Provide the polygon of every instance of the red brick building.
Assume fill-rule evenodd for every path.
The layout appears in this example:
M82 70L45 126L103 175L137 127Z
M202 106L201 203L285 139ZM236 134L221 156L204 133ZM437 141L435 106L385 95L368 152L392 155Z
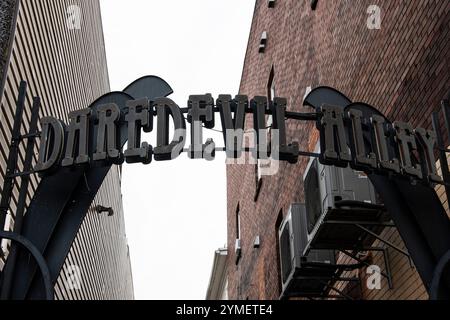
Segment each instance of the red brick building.
M440 103L450 88L450 2L437 0L367 0L355 1L333 0L257 0L241 79L240 94L287 97L289 111L310 112L302 103L308 88L324 85L333 87L344 93L353 101L363 101L376 107L390 119L410 122L415 126L431 128L430 112L439 109ZM304 202L303 175L309 159L301 156L297 164L281 163L277 175L258 177L258 165L229 165L227 169L228 223L228 295L230 299L278 299L281 291L278 245L278 229L291 203ZM406 257L394 251L390 251L390 263L393 285L390 289L383 277L380 290L368 290L364 284L367 271L363 268L348 272L349 276L361 278L362 287L352 296L363 299L427 299L427 294L418 274ZM312 122L287 121L287 141L299 141L301 150L313 151L319 135ZM401 247L405 247L396 230L391 228L383 231L382 237ZM384 265L378 252L369 253L372 263ZM236 260L235 247L237 237L241 240L241 258ZM336 283L336 287L349 291L345 283ZM260 241L260 246L253 246L257 236ZM249 117L246 124L250 126L252 121Z

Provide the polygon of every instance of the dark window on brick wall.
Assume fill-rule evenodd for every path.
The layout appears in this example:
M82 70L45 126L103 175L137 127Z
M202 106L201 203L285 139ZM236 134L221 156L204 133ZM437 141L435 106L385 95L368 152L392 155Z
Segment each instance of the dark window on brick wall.
M264 160L258 159L255 168L255 178L256 188L255 201L257 200L258 196L262 183L262 179L261 168L265 168L265 167L269 168L271 164L270 159ZM272 65L267 85L267 89L268 105L273 101L273 99L276 95L275 79L275 75L274 66ZM271 146L271 130L273 122L273 118L271 114L266 117L266 125L268 129L267 140L268 138L268 145L269 151Z
M239 203L236 210L236 219L235 224L236 222L236 232L235 251L235 261L236 265L239 263L242 253L241 232L241 225L240 208Z
M273 64L270 72L267 87L267 95L269 103L270 106L270 104L276 96L275 75L274 67ZM272 126L273 122L273 116L268 114L267 119L267 127L269 127L268 132L269 143L270 143L271 131Z
M241 229L240 212L240 205L238 204L236 211L236 239L240 239L241 237Z
M275 85L274 81L275 75L274 67L273 64L270 72L267 87L267 94L269 101L272 101L275 96Z

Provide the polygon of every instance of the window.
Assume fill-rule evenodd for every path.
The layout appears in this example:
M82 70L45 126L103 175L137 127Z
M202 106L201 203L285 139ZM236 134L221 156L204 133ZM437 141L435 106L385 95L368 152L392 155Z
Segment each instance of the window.
M241 227L240 214L240 210L239 203L236 210L236 232L235 251L235 261L236 265L238 264L241 257L242 250L241 241L240 236L241 238Z
M261 183L262 175L262 170L266 168L270 168L271 164L271 160L269 159L266 160L262 159L258 159L256 167L256 181L257 191L258 193L258 188ZM269 108L271 104L276 95L276 90L274 78L274 67L272 66L267 87L268 106ZM267 137L267 141L268 149L271 150L272 127L273 121L273 116L269 114L266 118Z
M275 89L274 76L274 67L272 66L269 78L268 87L268 96L269 100L273 100L273 97L274 99L276 93Z
M304 103L304 102L306 98L309 94L310 92L311 94L312 88L311 86L308 86L305 91L305 92L302 103Z
M267 94L269 102L269 108L271 103L276 96L276 89L274 79L274 67L272 66L270 74L269 79L267 90L268 92ZM273 121L273 117L272 115L268 115L267 121L269 145L270 147L271 139L270 141L272 128Z
M240 215L240 205L238 204L236 211L236 239L240 239L241 237L241 232Z

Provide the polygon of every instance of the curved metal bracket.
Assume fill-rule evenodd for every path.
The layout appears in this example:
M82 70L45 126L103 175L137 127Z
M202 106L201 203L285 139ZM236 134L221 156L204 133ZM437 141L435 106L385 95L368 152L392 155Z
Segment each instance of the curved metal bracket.
M331 87L325 86L319 86L314 89L305 97L303 105L311 107L315 109L320 108L323 104L327 104L336 105L343 107L343 108L353 102L341 92Z
M430 300L446 300L450 299L450 296L446 293L444 289L446 284L444 284L445 278L444 278L446 274L449 274L450 270L450 249L439 261L435 270L430 290Z
M150 97L154 98L159 97L166 97L173 93L173 90L167 82L161 78L157 76L151 75L147 75L136 80L127 86L123 91L125 93L130 95L135 99L146 97Z
M26 249L31 253L38 264L42 274L44 283L46 298L48 300L53 300L54 296L52 283L49 269L45 260L37 248L26 238L20 235L11 232L1 231L0 229L0 237L11 240L16 242Z
M109 170L112 165L101 165L92 167L66 171L62 170L55 174L43 177L25 215L23 234L34 243L40 251L44 253L50 272L52 283L56 282L67 255L85 216L87 211ZM107 94L94 101L90 106L95 113L95 106L106 103L116 103L120 109L126 108L125 102L137 97L146 97L153 99L171 94L172 90L168 84L159 77L151 76L145 76L132 83L122 92L116 92ZM27 254L22 254L18 260L12 297L16 299L23 299L27 298L34 299L41 297L43 290L41 282L36 279L35 273L37 266L33 263L29 263ZM123 147L127 140L126 126L121 127L119 144ZM96 130L95 126L89 129Z

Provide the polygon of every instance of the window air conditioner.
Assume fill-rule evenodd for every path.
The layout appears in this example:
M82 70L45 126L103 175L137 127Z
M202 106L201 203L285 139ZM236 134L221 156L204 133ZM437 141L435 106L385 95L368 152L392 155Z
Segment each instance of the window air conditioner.
M307 217L307 227L308 241L310 241L318 227L323 222L325 217L334 211L340 210L340 217L344 217L345 213L349 217L354 214L358 220L363 219L365 213L367 218L371 212L376 213L377 211L370 209L365 210L364 207L369 207L377 204L375 189L368 178L364 173L354 170L349 167L343 168L322 165L317 158L312 158L309 163L305 172L304 179L305 201ZM346 213L343 209L347 203L361 207L357 211L348 209Z
M283 289L282 297L305 295L319 295L328 288L323 283L324 279L332 276L336 272L335 263L335 255L333 250L311 250L305 257L304 253L307 243L306 209L304 204L292 204L286 217L282 223L279 230L279 247L281 274L282 289Z

